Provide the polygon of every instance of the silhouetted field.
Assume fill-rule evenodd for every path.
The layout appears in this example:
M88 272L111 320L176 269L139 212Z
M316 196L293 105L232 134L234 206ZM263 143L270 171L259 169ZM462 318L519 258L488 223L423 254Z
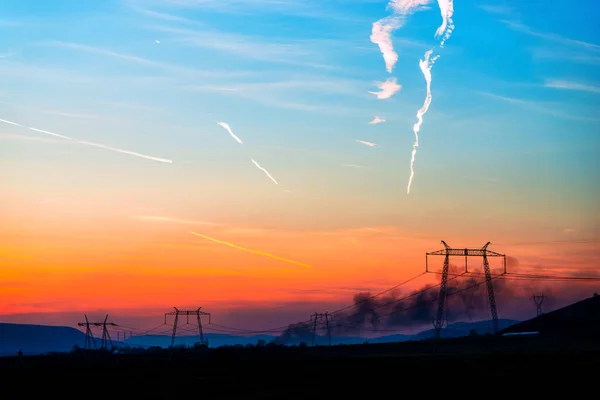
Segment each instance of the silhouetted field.
M553 394L559 388L572 398L582 398L578 394L595 381L600 365L600 341L591 339L570 341L529 337L495 338L490 337L456 339L439 342L417 342L324 347L286 347L222 348L211 350L158 350L141 352L137 354L114 354L93 352L48 356L0 358L0 374L4 391L28 398L41 395L62 398L173 398L184 395L196 398L227 399L300 399L319 398L338 399L375 397L379 399L414 397L429 397L443 393L449 396L492 398L500 395Z

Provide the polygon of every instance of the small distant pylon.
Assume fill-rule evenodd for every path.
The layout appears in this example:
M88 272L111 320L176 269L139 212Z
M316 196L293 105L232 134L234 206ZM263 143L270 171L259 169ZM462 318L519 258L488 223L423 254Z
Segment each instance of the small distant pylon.
M312 337L312 341L311 345L314 346L315 342L317 320L321 320L325 319L325 325L327 332L329 346L331 346L331 331L329 322L331 321L332 315L327 312L323 313L315 313L311 317L311 321L313 322Z
M97 349L97 345L91 328L92 326L97 327L102 327L103 329L102 334L101 349L107 349L112 348L113 344L108 330L108 326L118 326L111 322L107 322L108 318L107 314L103 322L90 322L86 314L85 316L85 322L78 323L78 326L82 327L86 326L85 347L87 349L92 349L92 344L94 349Z
M544 301L546 298L544 294L539 295L533 294L530 299L534 304L536 307L536 316L539 316L543 314L542 305Z
M104 321L102 324L103 330L102 337L102 341L101 348L104 349L108 349L109 347L109 342L110 344L110 348L114 347L113 346L112 340L109 332L107 326L116 326L116 324L107 322L108 316L107 314Z

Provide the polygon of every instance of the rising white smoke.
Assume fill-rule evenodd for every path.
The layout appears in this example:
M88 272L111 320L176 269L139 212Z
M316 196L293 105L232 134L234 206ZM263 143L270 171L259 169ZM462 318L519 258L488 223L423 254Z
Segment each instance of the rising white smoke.
M20 127L34 131L67 140L68 141L80 144L104 149L119 153L126 154L155 161L166 163L171 163L174 161L166 159L155 157L119 148L115 148L100 144L91 142L78 140L62 135L48 131L27 126L17 123L2 119L0 119L0 122Z
M443 48L445 43L450 37L454 29L454 24L452 18L454 9L453 8L453 0L438 0L440 11L442 18L442 23L435 33L436 38L441 38L440 48Z
M238 143L243 144L242 140L237 136L234 134L231 128L227 123L223 122L217 122L217 124L227 130L234 140L236 140Z
M433 50L429 50L424 54L424 59L420 61L419 65L426 81L426 97L423 106L417 111L417 123L414 124L413 129L415 137L415 141L413 147L410 165L410 175L407 190L407 194L410 194L411 185L414 175L414 163L418 146L419 146L419 133L421 125L423 121L423 116L428 110L432 100L431 89L431 82L432 78L431 69L433 65L439 56L436 56L432 59L430 59Z

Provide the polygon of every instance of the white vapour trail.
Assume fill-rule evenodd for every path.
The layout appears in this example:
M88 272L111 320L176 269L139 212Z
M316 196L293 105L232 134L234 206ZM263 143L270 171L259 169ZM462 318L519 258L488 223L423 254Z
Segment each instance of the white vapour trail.
M172 163L173 161L168 159L160 158L147 155L119 148L115 148L108 146L96 143L74 139L69 137L48 131L27 126L6 120L0 118L0 122L20 127L41 133L64 139L72 142L90 146L104 149L116 152L130 155L151 160L166 163Z
M407 188L407 194L410 194L411 185L414 175L414 163L419 143L419 133L421 125L423 121L423 116L428 110L432 100L431 89L431 82L432 78L431 69L433 65L439 56L436 56L432 59L429 58L434 50L429 50L424 54L424 59L420 61L419 65L426 81L426 97L423 106L418 110L417 115L418 122L414 124L413 129L415 137L415 141L413 147L410 165L410 175Z
M398 60L398 55L394 48L391 37L393 32L401 27L404 23L406 16L424 8L424 6L428 4L433 0L390 0L386 8L392 10L393 15L380 19L372 24L372 32L370 38L371 42L378 45L379 49L383 56L387 72L391 73Z
M386 122L386 120L378 116L375 116L373 120L369 122L369 124L374 125L374 124L378 124Z
M366 145L370 147L375 147L376 145L375 143L364 141L356 139L355 140L356 142Z
M391 73L398 59L398 55L394 49L391 37L392 32L397 29L402 25L402 20L396 17L387 17L375 22L372 26L372 32L370 39L372 43L377 44L383 56L387 72Z
M442 18L442 23L435 33L436 38L442 37L440 47L444 47L445 42L449 39L454 29L454 24L452 18L454 9L453 8L453 0L438 0L440 11Z
M243 144L242 140L234 134L232 130L228 124L224 122L217 122L217 125L219 125L228 131L229 133L238 143Z
M278 183L268 171L257 163L253 158L252 161L256 167L262 171L277 185L278 185Z
M369 91L368 93L375 95L378 99L382 100L391 98L392 96L402 88L402 86L398 84L396 78L388 78L385 82L376 82L375 84L380 90L379 92Z

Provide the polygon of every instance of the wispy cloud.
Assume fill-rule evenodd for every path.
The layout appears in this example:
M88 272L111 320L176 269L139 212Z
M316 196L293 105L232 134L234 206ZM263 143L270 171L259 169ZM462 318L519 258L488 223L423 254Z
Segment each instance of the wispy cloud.
M533 57L542 60L542 59L551 60L556 60L562 63L566 61L583 64L591 64L600 65L600 52L589 52L584 50L579 52L578 49L562 49L539 47L537 47L530 50Z
M147 16L151 18L172 22L177 22L189 24L195 24L196 22L188 18L176 15L170 13L154 11L147 8L141 6L135 3L127 3L128 6L134 11L140 14Z
M590 118L583 117L564 111L564 108L553 107L552 105L557 105L556 103L552 104L547 102L527 100L499 95L487 92L477 92L478 94L498 100L517 105L527 109L551 115L555 117L580 121L589 121Z
M174 35L173 41L192 47L207 48L215 51L232 54L251 59L313 68L330 69L336 69L336 66L315 62L307 62L307 58L314 59L318 57L317 53L308 47L299 43L277 43L269 42L263 37L243 35L225 32L207 31L168 27L157 27L156 30Z
M135 219L152 222L163 222L181 224L204 225L210 225L217 226L222 224L204 221L188 220L163 216L133 216L134 220Z
M40 112L47 114L60 116L69 118L84 119L95 119L99 117L98 115L94 114L82 114L78 113L66 112L54 110L40 110Z
M513 9L509 6L505 4L478 4L477 7L485 11L493 14L508 15L512 13L513 13Z
M579 47L596 50L600 50L600 45L579 40L572 39L553 33L537 31L530 27L524 24L512 21L506 20L500 20L505 24L512 29L521 32L530 36L537 37L546 40L548 40L565 45Z
M197 91L222 92L231 92L232 94L251 93L264 93L268 91L272 92L283 93L292 92L296 93L303 92L314 92L330 94L338 94L362 96L361 89L365 85L365 81L324 77L315 77L307 76L306 78L277 81L245 83L231 83L207 85L198 85L189 87L190 90Z
M210 71L200 70L152 60L133 55L121 53L107 49L92 46L69 42L54 41L50 41L40 44L50 46L66 48L77 51L100 55L108 57L115 58L135 63L146 66L164 70L172 72L181 73L205 77L211 77L227 75L239 75L233 71ZM247 75L247 72L242 72L241 75Z
M600 93L600 86L571 81L563 80L547 80L544 84L545 87L550 88L566 90L579 91L589 92L596 93Z
M143 111L162 112L166 111L165 110L158 108L153 107L135 103L113 102L108 102L104 104L116 107L129 109Z
M188 86L187 90L198 91L206 91L253 101L271 107L331 115L352 115L358 112L362 113L370 111L374 113L377 110L368 110L355 108L343 105L343 98L338 106L335 102L319 102L309 101L302 95L316 93L330 95L340 94L346 97L350 95L363 98L367 96L362 90L360 81L331 78L324 78L312 78L273 82L251 83L202 85Z
M67 140L50 138L38 137L21 134L4 133L0 133L0 140L15 140L34 141L48 143L56 143L69 144L73 144L73 142Z
M342 167L350 168L361 169L370 169L370 167L366 166L359 165L355 164L341 164Z
M227 14L232 14L251 15L259 13L270 13L280 15L319 19L327 19L331 21L356 22L364 21L364 16L359 14L350 14L347 12L340 12L343 6L353 1L351 0L316 1L296 0L155 0L155 5L171 9L194 9Z

